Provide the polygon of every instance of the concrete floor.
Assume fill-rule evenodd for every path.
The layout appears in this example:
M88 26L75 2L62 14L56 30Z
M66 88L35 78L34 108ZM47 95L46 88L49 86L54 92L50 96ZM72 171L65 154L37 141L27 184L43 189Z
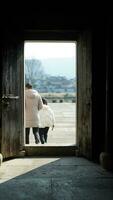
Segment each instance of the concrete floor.
M53 157L55 158L49 157L38 157L34 158L27 157L23 158L17 158L7 161L3 162L0 168L0 200L60 200L113 200L113 173L103 170L100 165L93 163L83 158L75 157Z

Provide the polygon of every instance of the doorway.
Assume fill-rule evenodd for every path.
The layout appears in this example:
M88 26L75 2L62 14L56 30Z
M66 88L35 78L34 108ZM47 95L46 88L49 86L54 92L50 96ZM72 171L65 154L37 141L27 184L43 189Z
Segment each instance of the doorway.
M77 41L77 68L76 70L77 74L77 78L76 82L77 86L76 107L77 111L76 112L76 125L77 129L76 134L76 146L62 146L61 148L57 148L57 146L53 148L49 146L35 146L35 155L71 155L75 155L75 150L77 145L80 154L90 159L92 155L92 36L90 31L71 31L59 30L55 31L51 30L43 30L41 31L25 31L24 38L22 41L18 40L9 44L6 43L3 49L2 64L2 119L1 142L1 152L4 158L12 157L18 155L20 151L24 149L27 155L34 155L34 148L28 148L25 146L24 129L25 131L24 122L24 90L25 86L24 69L24 41L57 41L72 41ZM59 103L62 105L62 102Z
M25 80L25 84L30 83L33 87L33 89L37 90L41 96L47 100L48 104L54 112L55 119L55 123L54 130L50 126L48 133L48 139L47 146L72 146L76 145L76 111L77 89L77 83L76 85L77 77L76 68L77 58L76 53L77 45L77 41L24 41L24 62ZM30 128L30 144L28 145L33 145L39 146L42 144L40 143L37 145L35 143L34 136ZM24 120L25 122L25 117ZM24 135L25 137L25 132Z

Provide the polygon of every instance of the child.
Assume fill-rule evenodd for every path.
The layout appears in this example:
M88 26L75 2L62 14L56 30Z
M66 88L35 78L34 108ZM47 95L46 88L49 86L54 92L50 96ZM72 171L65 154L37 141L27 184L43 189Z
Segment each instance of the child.
M39 134L40 140L42 144L47 143L48 133L50 127L52 127L52 131L53 130L55 121L54 113L52 109L51 110L50 106L47 105L47 101L44 97L43 99L42 97L43 107L39 112Z

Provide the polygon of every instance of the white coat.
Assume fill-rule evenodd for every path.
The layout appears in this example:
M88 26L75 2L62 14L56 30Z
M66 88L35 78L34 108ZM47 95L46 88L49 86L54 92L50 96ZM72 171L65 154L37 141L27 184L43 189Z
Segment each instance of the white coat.
M25 127L38 127L39 125L39 120L38 113L41 108L42 110L43 104L41 97L37 91L32 89L26 89L25 92Z
M52 127L54 125L55 121L54 113L52 109L47 105L44 104L43 107L39 112L39 128L50 127Z

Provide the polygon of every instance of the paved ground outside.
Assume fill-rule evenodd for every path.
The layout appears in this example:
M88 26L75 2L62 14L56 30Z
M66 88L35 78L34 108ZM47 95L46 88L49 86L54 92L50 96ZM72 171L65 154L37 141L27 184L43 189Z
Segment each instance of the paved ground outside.
M49 129L48 136L48 143L45 145L62 145L75 145L76 143L76 104L74 103L50 103L48 104L53 110L55 115L55 119L56 123L55 124L55 128L53 130ZM30 145L35 144L34 142L34 138L31 129L30 136ZM41 145L40 143L37 145Z

